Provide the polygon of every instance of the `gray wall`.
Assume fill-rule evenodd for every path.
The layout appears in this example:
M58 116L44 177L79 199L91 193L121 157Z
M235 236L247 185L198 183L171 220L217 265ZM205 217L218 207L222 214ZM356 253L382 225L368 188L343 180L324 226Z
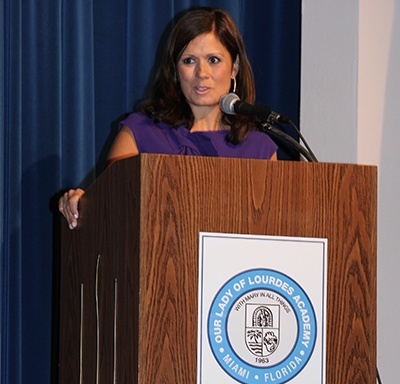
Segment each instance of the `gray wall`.
M383 384L398 382L398 363L400 340L400 302L398 298L400 275L400 223L400 152L396 147L400 140L400 0L335 0L302 0L302 51L301 130L320 161L325 162L368 164L378 166L378 360L378 366Z

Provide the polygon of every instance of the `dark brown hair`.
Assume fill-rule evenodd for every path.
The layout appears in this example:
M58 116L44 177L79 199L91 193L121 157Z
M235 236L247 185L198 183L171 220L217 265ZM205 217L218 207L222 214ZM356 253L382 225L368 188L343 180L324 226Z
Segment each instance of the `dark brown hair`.
M232 63L239 57L239 68L236 78L236 92L240 99L248 103L253 103L255 99L255 90L252 70L246 54L242 38L238 29L229 14L225 10L205 7L190 10L179 20L170 34L162 62L155 77L151 97L143 103L142 110L145 114L159 121L175 126L182 125L189 129L193 126L194 118L191 110L183 95L176 73L176 65L187 45L197 36L213 32L231 55ZM246 136L254 121L245 116L222 114L222 121L231 127L231 132L226 139L233 144L239 144Z

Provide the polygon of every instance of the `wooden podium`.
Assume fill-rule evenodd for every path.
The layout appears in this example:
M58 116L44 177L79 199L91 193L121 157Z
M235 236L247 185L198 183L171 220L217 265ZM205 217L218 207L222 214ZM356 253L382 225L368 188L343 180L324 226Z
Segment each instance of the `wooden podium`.
M328 238L328 279L326 384L375 384L376 372L376 291L377 167L339 164L287 162L200 157L156 155L147 154L117 162L105 171L88 190L80 205L81 216L77 230L71 231L63 223L61 261L59 384L78 383L196 384L197 356L198 251L199 232L212 232Z

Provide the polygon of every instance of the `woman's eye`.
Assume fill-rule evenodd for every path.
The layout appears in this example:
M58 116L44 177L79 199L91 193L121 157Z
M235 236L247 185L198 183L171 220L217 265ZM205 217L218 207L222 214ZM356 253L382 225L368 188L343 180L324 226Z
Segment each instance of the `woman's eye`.
M210 62L214 64L220 62L220 59L216 57L212 56L214 57L210 57L209 60Z
M183 63L186 64L190 64L194 63L194 59L190 58L185 58L184 60L183 58Z

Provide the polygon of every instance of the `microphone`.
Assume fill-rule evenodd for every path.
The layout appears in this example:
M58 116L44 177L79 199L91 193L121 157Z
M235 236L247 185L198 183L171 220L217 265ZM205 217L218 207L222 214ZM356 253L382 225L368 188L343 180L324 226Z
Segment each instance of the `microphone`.
M272 135L279 138L283 139L293 147L309 161L312 162L318 162L318 161L302 135L294 123L286 116L279 114L264 106L258 105L254 105L243 102L240 99L235 93L228 93L220 98L220 109L227 114L240 114L253 116L261 120L261 131ZM290 124L296 131L303 142L306 148L303 148L300 144L284 131L276 129L273 125L275 123Z
M239 114L253 116L261 120L266 120L271 123L284 123L282 124L290 123L291 120L287 117L281 114L276 113L267 107L259 105L254 105L241 101L239 97L234 93L229 93L220 98L220 108L224 113L229 114Z

